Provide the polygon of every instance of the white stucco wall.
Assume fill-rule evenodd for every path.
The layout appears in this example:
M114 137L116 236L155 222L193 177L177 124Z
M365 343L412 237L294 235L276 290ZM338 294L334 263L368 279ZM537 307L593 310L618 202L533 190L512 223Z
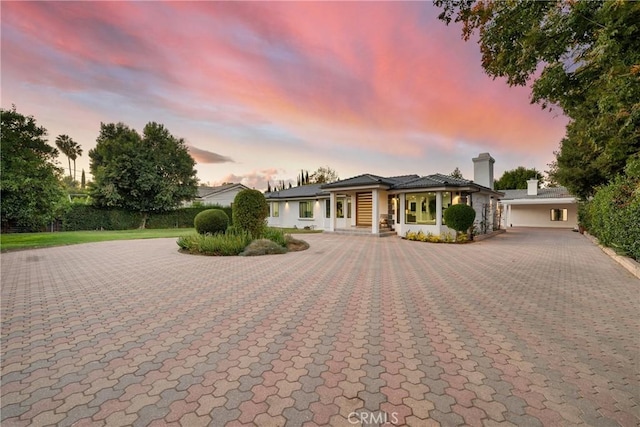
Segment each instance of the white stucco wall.
M512 205L510 213L506 220L506 227L547 227L556 228L572 228L577 227L577 204L560 204L556 205L550 204L542 205ZM567 209L568 221L550 221L550 209Z
M277 202L279 206L279 217L273 217L273 208L271 207L270 215L267 220L268 226L291 228L295 227L299 228L310 227L314 229L319 229L324 230L328 223L325 219L325 199L311 200L313 206L313 218L299 218L299 201Z

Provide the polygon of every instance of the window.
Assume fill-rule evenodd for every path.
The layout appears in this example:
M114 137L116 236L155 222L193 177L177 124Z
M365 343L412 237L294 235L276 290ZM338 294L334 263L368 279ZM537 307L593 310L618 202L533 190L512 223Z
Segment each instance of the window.
M311 201L302 201L300 202L299 203L299 217L302 218L313 218L313 202Z
M344 218L344 199L338 199L336 203L337 218Z
M351 212L352 208L351 198L348 198L347 201L347 218L351 218L352 216Z
M271 216L274 217L279 217L279 202L272 202L271 205Z
M325 203L325 216L326 218L330 218L331 210L331 205L330 200L326 200Z
M550 220L553 221L567 221L568 219L568 214L567 209L551 209L550 212Z
M428 193L421 193L407 194L405 202L405 223L410 224L436 224L436 193L430 192Z

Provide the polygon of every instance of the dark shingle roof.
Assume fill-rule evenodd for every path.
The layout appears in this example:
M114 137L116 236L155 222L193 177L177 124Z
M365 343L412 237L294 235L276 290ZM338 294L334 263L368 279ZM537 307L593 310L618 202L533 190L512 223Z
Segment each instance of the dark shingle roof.
M324 184L310 184L291 188L278 191L274 191L265 193L265 199L275 199L298 198L327 196L330 194L321 190L321 186Z
M322 185L322 189L327 189L347 187L364 186L385 184L384 185L390 186L394 185L397 181L392 178L386 178L371 174L363 174L358 176Z
M527 199L561 198L571 198L573 197L565 187L552 187L548 188L542 188L538 189L538 194L534 196L530 196L527 189L500 190L506 195L500 199L502 200Z

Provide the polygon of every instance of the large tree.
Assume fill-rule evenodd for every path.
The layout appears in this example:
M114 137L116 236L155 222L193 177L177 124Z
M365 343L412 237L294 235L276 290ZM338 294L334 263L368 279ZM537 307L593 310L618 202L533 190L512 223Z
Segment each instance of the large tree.
M340 179L336 171L327 165L326 167L320 167L314 172L309 176L307 175L308 179L308 183L318 184L329 183L337 181Z
M72 171L71 166L71 160L74 141L67 135L63 134L56 137L55 143L60 152L66 156L68 160L68 165L69 175L70 179L73 179Z
M38 125L32 116L25 116L17 112L15 106L10 110L0 109L2 144L0 156L0 200L1 220L3 225L10 223L32 229L38 229L54 219L57 211L63 201L64 194L60 180L62 172L54 163L59 152L47 143L46 137L47 133L46 129Z
M494 182L494 187L496 190L519 189L527 189L527 180L533 179L537 179L540 183L542 176L536 169L528 169L522 166L520 166L515 169L504 172L500 178Z
M623 170L627 160L640 151L640 24L640 3L623 1L506 1L436 0L435 4L443 8L440 18L449 24L452 20L463 24L463 37L468 40L477 30L482 54L482 66L491 77L505 77L509 85L526 85L532 83L532 101L547 107L560 107L571 120L551 171L551 177L582 198L591 196L598 185L606 183Z
M197 190L197 181L194 160L189 154L183 139L174 137L163 125L152 122L145 126L142 135L122 123L114 124L102 124L96 147L89 151L90 165L93 181L89 184L90 192L94 204L100 207L111 207L140 212L142 216L141 228L145 227L148 213L171 210L177 207L184 201L195 198Z

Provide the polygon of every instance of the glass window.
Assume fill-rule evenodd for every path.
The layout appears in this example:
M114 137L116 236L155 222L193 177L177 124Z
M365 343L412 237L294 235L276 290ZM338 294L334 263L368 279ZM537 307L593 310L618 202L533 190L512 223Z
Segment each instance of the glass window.
M325 203L325 216L326 218L330 218L331 210L331 205L330 200L326 200Z
M338 199L336 203L336 206L337 218L344 218L344 199Z
M302 218L313 218L313 202L309 201L302 201L300 202L299 203L299 217Z
M428 193L419 193L407 194L405 198L405 223L410 224L436 224L436 193L430 192Z
M272 202L271 205L271 216L274 217L279 217L279 202Z
M551 209L550 212L550 220L553 221L567 221L568 219L568 214L567 209Z

